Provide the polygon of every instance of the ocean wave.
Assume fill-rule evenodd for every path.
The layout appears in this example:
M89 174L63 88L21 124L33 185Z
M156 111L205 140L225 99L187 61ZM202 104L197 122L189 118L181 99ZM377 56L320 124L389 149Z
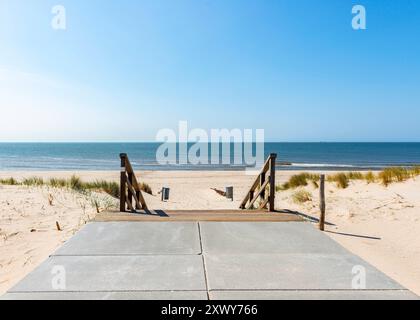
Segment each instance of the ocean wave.
M292 163L285 165L276 165L281 170L285 169L289 170L298 169L296 170L304 169L323 170L321 169L328 170L334 170L338 171L347 170L362 170L360 171L369 170L381 170L388 167L395 166L399 166L399 165L392 164L338 164L326 163ZM408 166L406 165L400 165L403 166Z
M314 164L308 163L292 163L291 166L294 167L325 167L350 168L361 167L359 166L348 164L318 164L312 163Z

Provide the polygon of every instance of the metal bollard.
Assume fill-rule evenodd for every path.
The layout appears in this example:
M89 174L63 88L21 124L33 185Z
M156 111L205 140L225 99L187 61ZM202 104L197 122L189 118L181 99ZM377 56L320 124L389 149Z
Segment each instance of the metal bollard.
M170 188L164 187L163 186L161 193L161 201L167 201L169 200Z
M226 187L225 189L226 197L227 199L231 199L233 202L233 187Z

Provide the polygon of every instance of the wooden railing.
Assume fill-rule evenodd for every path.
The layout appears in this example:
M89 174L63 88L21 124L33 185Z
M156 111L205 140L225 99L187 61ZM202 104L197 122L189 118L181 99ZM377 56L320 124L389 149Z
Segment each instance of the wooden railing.
M137 210L147 210L147 206L141 191L140 186L134 173L133 169L129 160L127 154L120 154L121 163L120 184L120 211L123 212L129 211L134 212Z
M275 170L277 154L270 154L270 155L264 165L262 170L255 181L242 202L239 209L253 209L256 201L260 199L258 209L263 209L267 207L267 204L270 212L274 212L275 210L274 206L275 194Z

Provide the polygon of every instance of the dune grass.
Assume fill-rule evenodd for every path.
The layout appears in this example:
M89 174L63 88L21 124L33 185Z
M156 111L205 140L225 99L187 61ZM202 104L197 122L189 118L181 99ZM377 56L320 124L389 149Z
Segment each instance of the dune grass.
M83 191L89 189L93 189L91 188L90 187L90 183L83 183L81 179L77 176L76 175L72 175L70 179L68 181L67 186L71 189L77 191Z
M393 168L388 168L379 173L378 177L382 184L386 186L394 182L402 182L407 180L420 174L418 170L418 167L414 167L409 169L401 167L391 167Z
M368 184L378 182L386 186L390 185L391 183L402 182L414 177L420 176L420 165L409 167L410 168L402 167L395 167L387 168L375 175L374 173L370 171L365 173L359 172L345 172L333 174L326 177L327 181L331 183L335 183L338 188L345 189L350 185L350 181L366 181ZM289 178L289 180L283 184L276 186L276 191L282 191L295 188L308 186L310 181L315 188L318 188L319 175L307 173L300 173Z
M415 176L415 177L420 175L420 165L415 165L417 166L413 166L411 169L412 174Z
M350 180L365 180L365 175L363 173L359 172L348 172L346 175L346 177Z
M153 195L153 193L151 187L146 183L140 183L140 188L142 191L151 195Z
M24 178L22 181L22 184L26 186L40 186L44 185L44 182L42 178L36 177L32 177L28 178Z
M67 187L67 181L66 179L56 178L51 178L50 180L49 178L48 185L50 185L52 187L58 188L62 188Z
M99 190L103 191L116 198L119 198L120 191L119 184L115 182L111 182L104 180L96 180L95 182L83 183L82 181L82 184L83 188L91 190Z
M327 181L336 183L337 187L339 188L346 189L349 185L349 183L350 179L349 174L343 173L338 173L336 174L327 176ZM357 180L359 180L358 178Z
M308 185L308 181L312 181L315 185L319 179L319 175L307 173L301 173L297 175L293 175L287 182L280 186L277 186L276 189L278 191L291 189L295 189L299 187L307 186Z
M369 171L371 172L367 172L364 177L366 181L368 184L376 182L376 177L373 172Z
M0 179L0 184L3 185L17 185L20 183L12 177L9 178L4 179Z
M52 178L46 181L39 177L35 177L25 178L20 182L13 178L4 179L0 179L0 185L13 185L36 186L48 186L56 188L67 188L78 192L97 191L101 192L102 191L110 195L115 198L119 198L120 190L119 184L116 182L112 182L104 180L97 180L93 182L85 182L80 179L81 178L73 174L69 179L57 178ZM140 188L143 192L153 195L152 190L150 186L146 183L141 183Z
M312 194L309 192L305 190L301 190L297 191L292 194L292 201L298 204L306 203L307 202L312 201Z
M94 191L102 191L116 198L120 197L119 196L119 184L115 182L104 181L104 180L92 182L84 182L77 176L74 175L68 179L58 178L52 178L46 181L39 177L31 177L22 179L20 182L13 178L3 179L0 180L0 184L5 185L9 185L38 186L49 186L55 188L66 188L71 189L75 191L81 192Z

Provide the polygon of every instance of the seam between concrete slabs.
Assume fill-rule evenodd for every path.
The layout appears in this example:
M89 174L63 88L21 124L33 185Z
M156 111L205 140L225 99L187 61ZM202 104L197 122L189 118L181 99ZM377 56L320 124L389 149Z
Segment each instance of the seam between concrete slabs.
M62 255L53 255L49 256L49 258L58 257L140 257L144 256L145 257L150 256L154 256L158 257L163 256L194 256L198 255L198 256L202 255L201 253L195 254L187 254L189 253L183 254L156 254L151 253L147 254L82 254Z
M234 291L235 292L399 292L403 293L412 291L407 290L391 289L365 289L361 290L347 289L210 289L209 292L221 292L225 291L230 292ZM36 293L78 293L82 292L91 293L98 293L129 292L194 292L206 292L203 290L108 290L94 290L88 291L82 290L78 291L74 290L67 291L19 291L7 292L15 294Z
M14 291L5 293L15 294L36 293L122 293L127 292L127 293L131 292L134 293L138 292L145 293L151 292L149 293L160 292L206 292L203 290L182 290L176 289L178 290L104 290L89 290L91 291L82 290L78 291L76 290L62 291L64 290L52 291ZM216 290L219 291L221 290Z
M206 288L207 295L207 299L210 300L209 285L207 277L207 272L203 249L202 242L201 231L200 222L197 222L198 232L200 245L201 255L203 266L204 275Z
M354 289L210 289L209 292L221 292L225 291L230 292L234 291L235 292L411 292L411 291L407 289L362 289L358 290Z

